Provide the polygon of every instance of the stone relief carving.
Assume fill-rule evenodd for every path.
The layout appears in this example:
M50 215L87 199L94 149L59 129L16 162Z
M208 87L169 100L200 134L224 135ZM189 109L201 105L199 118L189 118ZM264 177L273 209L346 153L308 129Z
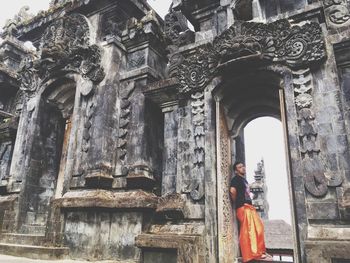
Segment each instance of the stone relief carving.
M230 164L232 163L230 150L231 150L230 140L231 140L223 110L222 111L222 107L219 111L219 120L217 132L219 137L218 160L219 163L218 180L219 187L218 192L219 199L224 201L218 204L219 215L220 213L222 216L218 218L219 232L218 230L219 240L219 246L221 250L221 256L220 261L225 261L225 257L229 256L234 257L234 249L232 245L235 237L234 221L234 217L231 200L229 193L231 174Z
M123 165L126 158L127 152L127 138L129 131L129 123L130 125L132 107L130 99L135 89L135 84L134 82L130 82L125 89L123 89L121 96L122 98L120 108L119 130L118 147L118 158L121 162Z
M165 24L164 28L166 39L168 43L167 51L169 52L168 58L169 60L166 71L168 76L171 77L175 76L175 73L179 64L183 62L183 57L181 53L178 52L179 47L194 42L194 32L191 31L188 26L186 17L183 15L181 11L176 11L171 8L169 13L165 17Z
M309 193L316 197L321 197L327 194L328 190L328 186L337 186L341 185L342 181L341 177L339 175L335 175L331 178L327 178L325 174L325 167L322 154L318 145L318 134L315 122L315 115L313 109L313 99L312 94L313 90L312 75L309 69L302 69L304 70L293 71L293 79L295 100L298 116L299 132L300 150L302 157L302 165L303 173L306 175L305 180L305 187Z
M284 64L292 68L298 68L304 65L308 65L326 58L325 50L321 27L316 23L311 22L300 25L292 25L286 20L280 20L269 24L250 22L238 22L214 39L213 43L202 46L196 49L190 54L186 56L183 61L178 67L177 77L180 83L179 93L190 93L195 90L203 88L213 76L213 73L220 69L224 65L233 64L239 61L248 60L252 58L256 59Z
M41 80L39 77L37 69L35 69L34 64L34 58L30 56L28 56L22 60L18 74L19 76L19 80L21 84L20 89L25 92L30 97L34 96L37 90L38 90L41 85Z
M89 46L89 27L87 22L83 16L78 14L74 14L69 16L56 20L47 28L42 38L40 50L41 50L41 57L37 64L41 78L44 79L48 78L54 70L61 69L68 71L75 71L80 74L85 78L89 79L93 82L97 83L102 81L104 77L104 72L100 65L101 58L100 49L95 45Z
M261 61L271 62L284 64L295 70L303 66L308 66L325 58L325 47L320 26L316 23L310 22L299 25L292 25L286 20L280 20L269 24L250 22L238 22L225 31L211 43L201 46L186 54L181 54L175 61L172 69L180 83L178 90L179 94L190 94L192 99L200 93L213 77L222 67L234 64L243 60L257 59ZM312 107L312 85L298 84L298 80L303 81L301 74L295 83L296 104L299 114L300 137L302 148L304 170L309 174L305 182L305 186L310 193L316 196L324 196L328 190L327 179L323 172L321 161L317 147L317 133L314 127ZM193 169L195 173L192 177L192 183L199 190L197 169ZM204 154L204 150L194 152L194 159L200 157L199 153ZM194 112L198 109L198 105L191 103ZM201 137L195 137L196 148ZM195 129L200 127L193 120ZM197 195L190 196L196 201Z
M341 26L346 23L350 20L350 8L349 4L350 4L348 0L323 0L326 16L330 23L335 26Z
M165 16L165 24L164 29L167 40L173 45L180 46L191 43L194 41L194 32L191 31L188 26L186 17L183 15L181 11L176 11L171 9L169 13Z
M286 20L281 20L270 24L261 24L243 23L242 30L246 35L252 35L257 37L262 40L271 39L273 43L273 47L269 46L267 52L263 54L265 58L271 59L275 62L281 62L293 68L299 67L306 64L310 64L321 60L326 56L325 52L324 41L322 35L322 30L318 23L311 22L301 25L292 25Z
M211 74L213 73L213 69L210 64L210 60L212 48L213 47L209 45L205 45L196 49L195 53L192 54L185 58L182 62L178 67L177 78L179 79L180 85L178 92L182 94L191 93L200 90L209 82Z
M205 145L204 139L205 139L204 125L205 120L204 109L204 92L198 92L191 95L192 118L194 141L195 142L193 159L194 158L193 164L193 168L191 177L192 179L192 183L190 187L190 194L192 199L196 201L200 200L204 195L204 189L203 185L204 177Z
M75 72L81 74L82 77L90 80L94 83L98 83L102 81L104 77L104 72L100 64L101 58L100 49L95 45L89 46L89 30L88 25L84 17L78 14L74 14L54 21L46 30L42 37L39 58L30 57L23 61L21 68L19 72L21 83L21 89L28 92L30 94L34 94L42 84L51 78L59 70L66 72Z
M128 69L130 70L142 67L143 66L146 64L146 55L144 51L142 49L141 51L137 51L130 54L128 54Z
M176 77L178 69L178 66L183 62L184 58L184 56L179 52L178 51L179 48L176 46L168 46L168 48L167 48L170 52L169 56L168 54L168 59L169 61L167 65L166 71L166 75L171 78L174 77Z
M92 122L91 122L93 115L95 111L95 104L92 97L88 100L87 104L85 118L83 134L82 151L86 153L89 151L90 145L91 132Z

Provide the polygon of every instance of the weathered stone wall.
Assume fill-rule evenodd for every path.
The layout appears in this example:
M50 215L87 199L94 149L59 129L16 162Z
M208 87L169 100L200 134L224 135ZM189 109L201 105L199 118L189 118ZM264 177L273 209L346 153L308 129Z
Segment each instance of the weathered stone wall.
M75 258L88 258L96 260L111 260L137 262L140 260L140 251L135 245L135 237L142 233L143 221L143 217L141 212L114 212L94 209L85 211L69 211L65 212L64 234L64 243L70 248L72 257Z
M68 247L72 257L100 260L109 259L125 262L160 262L169 257L175 262L233 262L239 255L236 223L228 193L228 184L231 175L230 164L237 159L244 160L244 125L253 118L266 115L280 118L285 125L288 150L290 192L293 202L293 219L295 250L300 262L326 262L347 260L350 256L347 252L349 215L349 109L348 34L349 12L348 5L341 1L271 1L185 1L175 1L164 21L156 15L144 1L91 1L52 1L50 11L27 21L18 20L15 28L7 26L6 58L2 64L11 70L4 73L4 83L12 87L0 99L0 110L19 116L17 136L10 135L9 125L0 123L0 132L7 130L4 138L0 135L0 221L3 231L45 235L48 244ZM35 54L19 48L13 34L22 41L31 40L38 49ZM188 28L186 18L193 24L195 33ZM19 79L13 73L17 68Z

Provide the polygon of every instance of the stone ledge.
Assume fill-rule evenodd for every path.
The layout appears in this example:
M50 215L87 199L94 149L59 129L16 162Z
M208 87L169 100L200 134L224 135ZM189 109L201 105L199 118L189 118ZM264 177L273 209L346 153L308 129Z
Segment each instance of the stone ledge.
M333 259L350 259L350 241L326 241L315 240L311 241L305 241L305 250L307 257L307 262L310 263L329 262Z
M347 226L330 227L320 226L319 227L313 226L308 226L308 239L312 241L312 240L316 240L321 241L319 240L328 241L328 240L335 241L350 241L350 228Z
M155 209L157 205L158 201L158 197L156 195L139 190L135 191L119 192L115 192L104 190L84 190L80 191L74 191L68 192L61 198L56 199L53 201L56 206L63 208L126 208L131 209L136 208L151 209Z
M169 79L165 79L154 82L148 85L144 90L145 95L157 104L159 105L171 102L178 101L178 91L179 81L175 78L167 78Z
M11 207L12 209L13 202L14 202L18 200L18 195L16 194L11 194L13 195L8 195L0 196L0 206L3 208L7 208Z
M197 235L178 235L160 234L162 235L154 234L141 234L136 237L135 242L136 246L140 247L141 248L153 248L174 249L178 249L181 245L185 243L188 244L196 244L200 242L201 236Z

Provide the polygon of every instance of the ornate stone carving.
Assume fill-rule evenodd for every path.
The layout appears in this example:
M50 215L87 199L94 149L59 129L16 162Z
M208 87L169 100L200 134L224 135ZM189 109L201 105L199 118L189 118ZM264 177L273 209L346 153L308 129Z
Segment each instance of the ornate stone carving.
M22 89L31 92L38 88L38 84L40 84L40 79L44 82L53 77L52 74L57 74L58 71L65 72L75 72L80 74L85 78L90 80L95 83L101 82L104 77L104 72L100 65L101 56L99 48L95 45L89 46L89 28L86 20L82 15L74 14L56 20L48 27L43 35L40 49L41 53L39 58L25 61L20 73L22 84Z
M128 54L128 69L131 70L142 67L143 66L146 64L146 55L144 50L141 50Z
M38 72L35 68L34 65L34 61L33 57L29 56L22 60L18 74L20 83L21 83L20 89L25 92L30 97L32 97L39 88L41 84L41 80L39 77Z
M309 69L303 69L305 70L293 71L293 82L294 86L295 100L298 116L299 132L300 150L302 157L302 164L303 174L305 174L305 187L311 195L318 197L321 197L327 194L328 190L328 186L339 186L342 182L341 176L335 175L331 178L327 178L325 174L325 167L322 154L318 146L318 134L315 122L315 115L313 109L313 99L312 94L313 90L312 77L311 73Z
M165 24L164 29L166 37L169 42L174 45L179 46L191 43L194 41L194 33L188 28L187 21L186 17L183 15L181 11L177 11L171 10L165 17Z
M87 102L85 118L83 134L82 149L82 151L86 153L89 151L90 145L91 132L92 122L91 122L93 115L95 111L95 105L93 101L93 97L91 97Z
M178 67L178 71L177 76L179 80L180 84L179 93L185 94L194 92L203 89L208 83L213 72L210 63L210 56L212 49L212 45L206 45L208 46L203 46L195 50L195 52L184 59L182 63Z
M286 20L281 20L270 24L254 23L243 23L241 29L244 35L251 35L256 37L262 41L268 42L272 41L273 43L273 47L269 46L268 52L263 52L264 58L271 59L276 62L284 63L291 67L299 67L303 65L307 65L321 60L326 56L325 51L324 42L322 38L322 30L318 23L311 22L301 25L292 25Z
M194 42L194 33L188 28L187 21L186 17L180 11L176 11L171 8L170 12L165 16L165 24L164 29L166 37L168 44L167 50L169 53L168 57L169 61L166 72L167 72L168 77L174 77L178 67L183 60L182 54L178 52L179 47L190 43Z
M30 8L28 7L30 6L23 6L19 11L13 18L14 19L9 19L5 22L5 26L3 27L4 31L3 36L14 36L17 32L17 25L25 21L27 21L34 17L33 16L33 15L28 12Z
M99 65L101 57L99 48L95 45L89 46L89 28L86 20L82 15L74 14L69 16L56 20L48 27L43 35L40 50L41 48L41 57L37 64L37 68L42 79L48 78L52 73L58 69L61 69L65 71L75 71L85 77L96 83L100 82L104 77L103 69Z
M190 194L192 199L196 201L200 200L204 195L204 189L203 185L204 179L205 144L204 139L205 135L204 128L205 117L204 112L204 92L198 92L191 95L192 103L191 101L192 113L192 120L194 131L193 133L194 137L195 146L194 147L194 153L193 158L194 158L191 178L192 182L190 187L191 191Z
M214 40L212 44L207 44L196 49L191 53L185 56L184 60L178 67L177 76L181 86L179 90L180 93L190 93L195 91L204 87L213 76L214 72L225 66L236 63L243 60L258 59L262 61L279 63L284 64L292 68L299 68L304 65L308 65L322 60L326 57L322 31L320 27L317 23L311 22L300 25L292 25L286 20L280 20L269 24L250 22L238 22L224 32Z
M179 52L178 51L178 47L174 46L169 46L168 49L170 51L170 55L169 53L168 58L169 62L168 62L166 71L166 75L171 78L176 76L178 70L179 64L180 66L184 59L184 56Z
M131 82L130 81L125 89L123 89L121 96L122 98L120 108L119 130L118 147L118 159L123 163L125 160L127 152L127 138L129 131L129 127L131 115L132 107L130 99L134 90L135 90L135 83Z
M217 114L218 120L217 127L218 149L217 155L218 167L218 187L217 191L219 200L223 201L218 203L218 226L219 258L219 262L229 262L228 258L235 258L233 241L236 237L235 236L234 212L229 194L231 176L230 171L231 173L230 164L232 163L231 156L230 136L227 125L224 111L221 107L217 107L218 111Z
M341 26L348 22L350 20L350 16L349 1L347 0L323 0L327 19L332 25L337 26Z

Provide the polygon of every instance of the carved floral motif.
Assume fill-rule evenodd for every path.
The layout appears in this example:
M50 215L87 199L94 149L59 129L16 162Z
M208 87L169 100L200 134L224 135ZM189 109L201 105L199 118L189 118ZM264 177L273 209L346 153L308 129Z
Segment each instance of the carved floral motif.
M21 84L20 89L25 92L26 92L29 97L33 96L40 86L41 84L41 80L38 75L38 71L34 68L34 60L32 57L28 56L28 57L24 58L21 63L19 72L19 80Z
M317 23L311 22L300 25L292 25L286 20L281 20L268 24L249 22L238 22L225 31L210 44L207 44L198 48L191 53L187 55L178 67L177 77L180 83L179 93L190 93L203 88L210 80L218 69L224 64L233 64L242 60L257 59L284 64L293 68L299 68L304 65L308 65L320 61L326 56L322 31L320 27Z
M197 49L196 52L186 57L178 67L178 71L177 76L179 80L180 84L179 92L184 94L194 92L203 88L207 84L213 72L211 65L210 56L212 49L210 45L206 45L208 46L203 46Z

